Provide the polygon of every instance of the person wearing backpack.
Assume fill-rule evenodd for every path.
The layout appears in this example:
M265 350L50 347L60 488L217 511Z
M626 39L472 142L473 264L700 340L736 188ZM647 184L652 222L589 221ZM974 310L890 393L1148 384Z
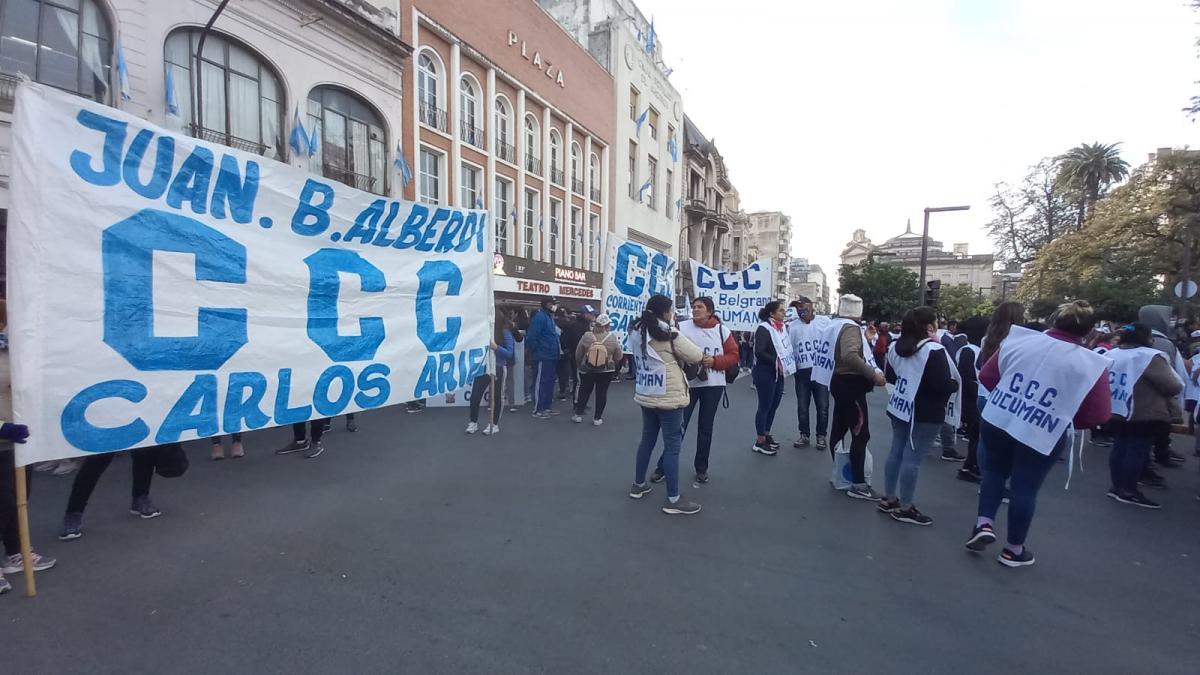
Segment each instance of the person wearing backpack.
M576 398L572 421L579 424L594 389L596 396L596 404L592 424L599 427L603 422L603 414L606 406L608 389L614 378L613 374L624 355L619 340L615 334L610 331L611 318L606 314L600 314L595 320L591 330L583 334L575 348L574 357L580 376L579 388Z
M683 428L685 433L694 412L699 408L698 434L694 464L695 475L694 487L707 483L709 460L715 416L723 398L730 374L736 378L740 355L736 340L731 331L724 327L715 313L714 303L710 297L700 296L692 302L692 319L679 324L680 334L690 340L702 349L705 357L711 357L712 363L695 378L689 380L689 402L683 417ZM651 479L655 483L661 482L665 476L661 457Z

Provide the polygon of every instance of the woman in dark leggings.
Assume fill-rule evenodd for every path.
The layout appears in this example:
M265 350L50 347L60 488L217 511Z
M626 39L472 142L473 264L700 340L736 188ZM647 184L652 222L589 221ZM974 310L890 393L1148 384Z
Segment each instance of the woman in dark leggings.
M770 434L776 412L782 399L786 379L777 345L791 345L784 332L783 321L786 311L781 301L770 301L759 311L758 316L762 323L755 331L754 342L755 365L752 370L752 378L758 398L758 405L755 416L755 426L756 440L751 449L755 452L769 456L774 456L780 446Z
M504 379L507 368L514 360L515 350L515 341L509 320L500 313L497 313L493 340L490 347L494 352L495 385L492 396L490 422L483 430L484 435L492 435L500 432L499 421L504 407L501 394L504 390ZM485 372L474 378L469 403L469 422L465 431L469 434L474 434L478 429L478 420L482 401L485 394L492 386L493 375Z
M76 539L82 536L82 519L83 513L99 479L108 468L118 453L105 453L87 456L73 482L59 539L64 541ZM169 444L164 446L155 446L130 450L128 454L131 460L132 482L130 513L143 519L157 518L161 513L150 500L149 493L160 449L179 444Z

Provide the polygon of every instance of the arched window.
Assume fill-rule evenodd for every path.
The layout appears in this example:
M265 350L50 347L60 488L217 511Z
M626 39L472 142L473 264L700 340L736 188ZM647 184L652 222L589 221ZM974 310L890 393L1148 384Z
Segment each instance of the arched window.
M430 50L423 50L418 57L417 68L417 89L419 116L421 122L445 132L447 128L445 111L441 106L442 97L441 66L440 62Z
M310 159L310 170L360 189L378 194L386 193L386 177L385 173L387 141L382 121L373 107L358 96L345 90L331 86L318 86L309 94L307 106L309 128L321 138L316 154Z
M497 96L495 102L495 118L494 123L495 127L497 148L496 153L502 159L509 162L515 162L515 151L513 147L513 134L511 118L511 109L505 97Z
M576 142L572 142L570 152L570 178L573 192L577 194L583 194L584 190L584 183L582 174L581 157L581 146Z
M525 167L527 171L540 175L541 173L540 150L540 140L539 125L533 114L526 114L524 125L525 141Z
M595 153L591 153L589 159L589 167L591 199L598 202L602 193L602 186L599 156Z
M278 78L271 68L250 49L220 34L210 33L205 42L201 78L194 77L199 29L187 28L170 33L165 44L165 74L167 85L169 122L196 137L282 160L282 109L283 93Z
M551 178L553 182L559 185L563 185L564 181L561 162L562 144L561 137L557 129L550 129L550 160Z
M23 73L38 82L66 90L97 101L111 103L111 92L113 48L109 21L95 0L10 0L0 5L0 72L12 75Z
M460 119L459 123L461 140L469 144L480 148L484 147L483 134L480 124L478 88L472 77L464 75L461 79L460 86Z

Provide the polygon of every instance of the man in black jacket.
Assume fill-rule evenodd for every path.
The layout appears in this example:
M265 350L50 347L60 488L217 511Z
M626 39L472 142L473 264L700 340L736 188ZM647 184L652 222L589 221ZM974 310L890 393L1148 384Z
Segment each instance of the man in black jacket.
M577 372L578 368L574 356L577 347L584 334L590 330L592 323L595 319L597 310L592 305L584 305L579 312L575 314L574 319L566 321L562 324L561 343L563 354L560 360L559 378L560 390L560 400L564 400L568 394L573 402L577 391Z

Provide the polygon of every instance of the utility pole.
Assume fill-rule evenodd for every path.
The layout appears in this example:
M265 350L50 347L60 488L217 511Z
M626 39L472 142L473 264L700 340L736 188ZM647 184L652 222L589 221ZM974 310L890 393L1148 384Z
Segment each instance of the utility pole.
M925 207L924 213L923 235L921 245L921 254L919 284L919 289L924 290L926 286L927 263L929 232L929 218L931 213L969 210L970 206L952 206L948 207Z

